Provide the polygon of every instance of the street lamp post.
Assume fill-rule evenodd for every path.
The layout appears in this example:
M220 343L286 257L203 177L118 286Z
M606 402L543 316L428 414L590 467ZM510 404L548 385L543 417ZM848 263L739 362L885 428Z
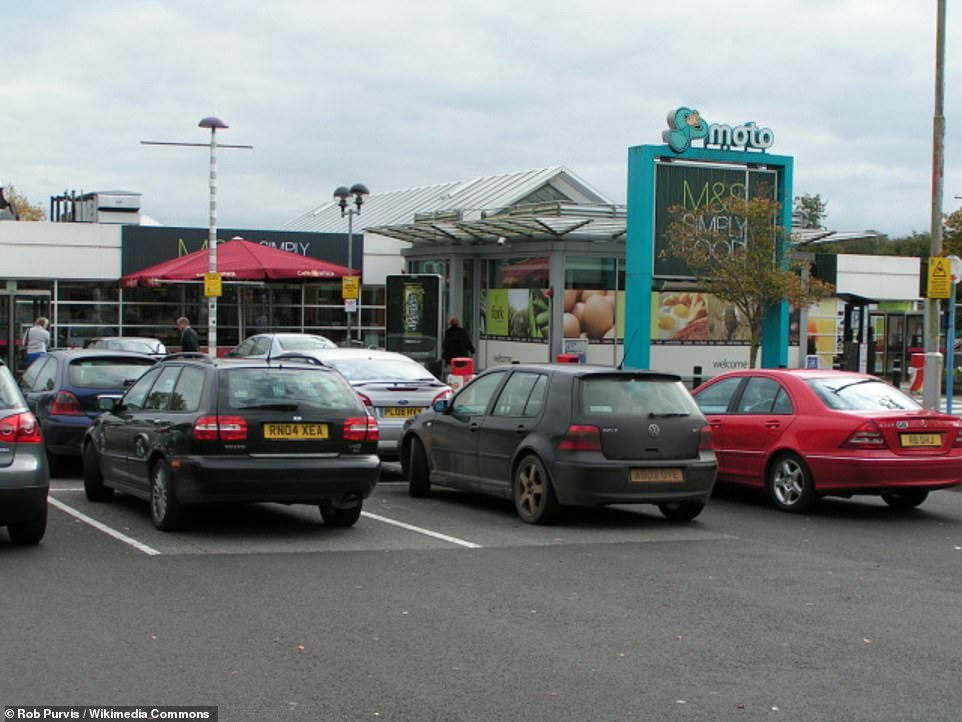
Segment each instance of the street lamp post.
M209 230L208 239L209 261L208 265L210 278L218 280L211 289L205 282L205 294L208 298L208 352L216 358L217 340L217 302L220 291L219 277L217 275L217 224L216 201L216 148L252 149L253 145L226 145L216 143L216 130L229 128L228 124L219 117L209 116L202 118L197 127L210 128L210 143L154 141L140 141L144 145L157 145L199 147L208 147L210 155L209 195Z
M369 194L368 188L364 184L356 183L349 188L342 186L336 188L333 195L341 210L341 217L348 216L348 278L353 277L353 215L360 214L362 205ZM347 345L351 345L351 311L347 307L347 299L345 296L346 330ZM350 208L348 199L352 197L356 208ZM359 332L361 324L359 320L358 327Z

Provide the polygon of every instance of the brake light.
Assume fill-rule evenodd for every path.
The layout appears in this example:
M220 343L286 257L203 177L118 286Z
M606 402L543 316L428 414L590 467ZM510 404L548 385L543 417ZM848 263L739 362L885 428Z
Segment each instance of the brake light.
M859 449L882 449L888 446L877 424L873 421L866 421L842 444L842 448Z
M952 447L957 448L962 447L962 429L958 430L955 440Z
M713 450L713 433L710 425L705 425L700 430L699 449L703 451L709 451Z
M601 451L601 440L600 431L598 427L591 425L570 425L559 443L559 449L567 451Z
M369 397L362 393L356 392L358 396L366 407L373 407L373 404Z
M453 391L449 388L436 395L432 401L432 406L439 401L443 400L446 401L450 400L453 395Z
M42 443L42 438L39 423L31 412L23 412L0 419L0 441L7 443Z
M58 415L84 415L83 409L77 396L69 391L62 390L57 393L50 407L50 413Z
M361 417L351 417L346 419L344 423L343 436L345 441L372 442L377 442L379 439L379 430L376 419L371 416L365 416Z
M198 419L193 426L193 438L198 441L243 441L247 439L247 422L243 417L227 416L205 416Z

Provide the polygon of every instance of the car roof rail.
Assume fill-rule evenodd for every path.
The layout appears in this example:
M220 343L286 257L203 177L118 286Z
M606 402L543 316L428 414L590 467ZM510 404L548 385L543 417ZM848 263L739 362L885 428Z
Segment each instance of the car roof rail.
M267 359L268 363L272 362L289 361L294 361L327 367L319 358L305 354L293 353L285 353L280 355L271 357Z
M161 359L164 361L173 360L191 360L209 363L213 363L214 359L208 354L201 352L176 352L165 356Z

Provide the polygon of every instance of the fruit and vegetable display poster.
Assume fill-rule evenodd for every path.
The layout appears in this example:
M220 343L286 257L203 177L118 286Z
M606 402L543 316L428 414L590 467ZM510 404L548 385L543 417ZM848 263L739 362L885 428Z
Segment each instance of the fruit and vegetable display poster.
M547 343L550 323L550 299L544 289L529 289L501 288L482 291L481 333L484 337L518 341L530 341Z

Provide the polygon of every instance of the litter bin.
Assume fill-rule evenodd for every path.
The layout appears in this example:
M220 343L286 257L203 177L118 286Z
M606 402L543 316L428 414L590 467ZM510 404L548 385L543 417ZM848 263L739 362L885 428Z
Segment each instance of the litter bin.
M447 382L455 391L474 377L474 362L472 358L468 357L455 357L450 360L450 367Z
M580 358L579 354L575 353L561 353L556 356L556 362L561 363L580 363Z

